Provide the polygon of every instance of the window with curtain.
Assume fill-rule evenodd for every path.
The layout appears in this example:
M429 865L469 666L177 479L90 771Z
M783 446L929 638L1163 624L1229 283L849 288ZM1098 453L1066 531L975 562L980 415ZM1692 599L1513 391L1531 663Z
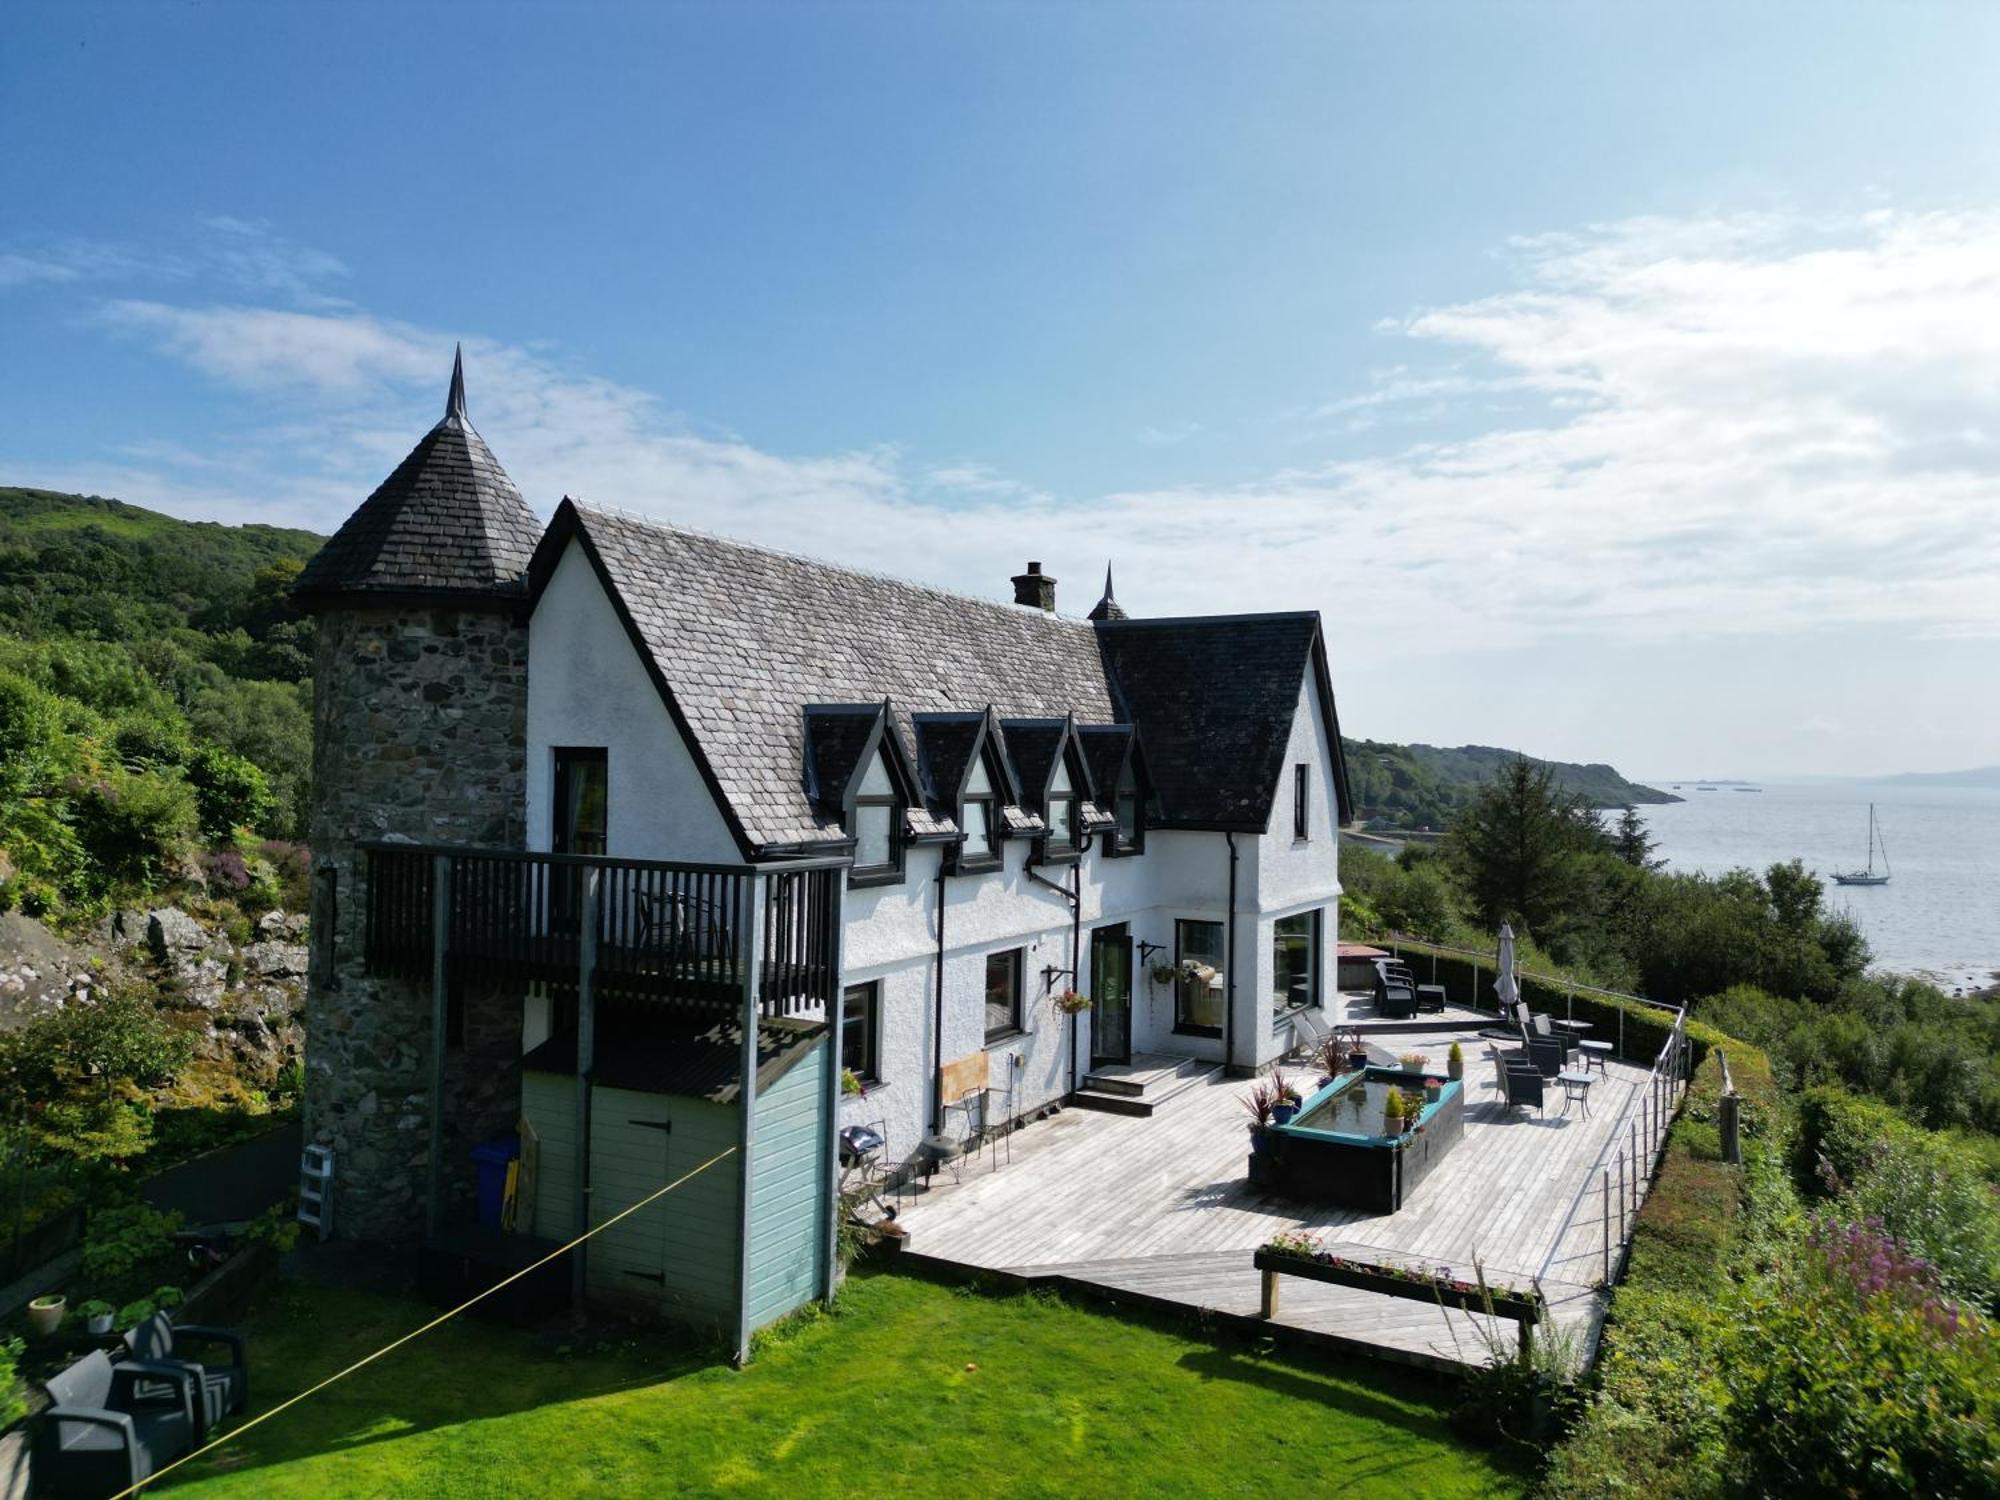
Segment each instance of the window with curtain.
M988 1044L1022 1031L1021 1013L1023 949L1012 949L989 954L986 959L985 1002L985 1036Z
M1176 922L1176 962L1183 970L1176 984L1175 1031L1219 1037L1223 1029L1225 994L1224 962L1225 958L1224 924L1219 921L1181 919ZM1190 963L1202 972L1186 972Z
M607 752L604 747L559 747L554 750L554 804L552 824L552 844L553 852L601 856L607 852L608 828L608 775Z

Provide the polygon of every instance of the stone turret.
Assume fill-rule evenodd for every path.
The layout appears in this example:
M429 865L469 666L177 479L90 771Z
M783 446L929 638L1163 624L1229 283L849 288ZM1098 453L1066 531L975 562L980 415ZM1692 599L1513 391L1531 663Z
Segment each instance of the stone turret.
M319 617L314 676L314 777L310 832L314 871L307 1032L306 1139L335 1148L334 1222L341 1235L393 1241L421 1232L426 1208L431 1000L426 987L368 975L364 968L366 842L382 840L520 848L524 829L527 674L526 569L542 527L467 418L461 354L455 359L445 415L309 563L294 587L300 603ZM455 995L452 1048L447 1052L446 1169L455 1178L471 1141L510 1127L518 1106L519 1009L494 997Z

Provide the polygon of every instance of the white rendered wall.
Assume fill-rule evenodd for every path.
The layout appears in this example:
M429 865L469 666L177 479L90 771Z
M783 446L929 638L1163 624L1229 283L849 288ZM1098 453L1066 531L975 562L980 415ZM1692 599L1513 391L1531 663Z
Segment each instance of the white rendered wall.
M1239 972L1238 1017L1239 1038L1254 1038L1256 1064L1269 1065L1292 1045L1292 1026L1275 1024L1275 921L1314 908L1322 912L1320 939L1316 955L1321 1006L1313 1015L1323 1028L1328 1020L1327 1004L1336 993L1334 952L1338 926L1338 812L1333 739L1309 670L1304 677L1266 834L1238 843L1255 845L1248 884L1239 881L1239 927L1245 947ZM1309 765L1308 836L1302 840L1294 838L1294 767Z
M608 853L614 857L675 859L699 862L737 862L742 856L703 779L582 548L574 539L565 551L531 618L527 734L527 848L550 849L554 747L602 746L607 749Z

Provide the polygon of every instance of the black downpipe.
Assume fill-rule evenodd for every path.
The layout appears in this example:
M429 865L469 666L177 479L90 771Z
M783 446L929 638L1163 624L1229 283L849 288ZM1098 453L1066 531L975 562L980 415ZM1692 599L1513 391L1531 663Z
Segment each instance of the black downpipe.
M1073 925L1071 963L1071 987L1081 992L1082 986L1080 963L1081 921L1081 862L1072 869L1073 893L1070 898ZM1079 1015L1073 1013L1070 1018L1070 1048L1069 1093L1075 1094L1079 1085L1078 1038L1080 1027Z
M1237 917L1236 913L1239 852L1235 843L1234 832L1226 833L1229 857L1225 967L1225 1071L1234 1064L1234 1043L1236 999Z
M934 1061L932 1089L931 1130L934 1135L942 1132L942 1040L945 1004L945 931L946 851L941 847L939 851L939 869L937 877L936 906L937 939L935 969Z

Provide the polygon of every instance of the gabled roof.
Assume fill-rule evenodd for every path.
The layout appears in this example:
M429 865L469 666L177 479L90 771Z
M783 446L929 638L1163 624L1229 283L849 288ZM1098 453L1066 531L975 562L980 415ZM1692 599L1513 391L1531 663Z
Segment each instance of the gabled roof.
M1128 759L1136 759L1136 736L1130 724L1111 725L1080 725L1075 732L1081 758L1087 770L1095 801L1107 808L1115 805L1118 781Z
M1021 806L1003 808L1001 826L1010 834L1037 834L1054 750L1074 723L1136 726L1162 815L1153 826L1262 831L1270 814L1301 686L1313 671L1331 724L1332 706L1314 613L1088 623L910 584L564 501L528 569L536 597L573 540L590 560L746 855L773 855L844 838L839 822L806 795L805 705L889 703L890 734L928 802L935 794L955 732L984 703L1008 726L996 739ZM920 738L915 716L942 716Z
M293 587L294 596L310 607L323 607L341 596L387 596L399 598L522 597L526 591L525 573L543 527L466 417L461 359L456 359L445 415L308 563Z
M1304 686L1318 693L1335 759L1337 798L1343 823L1350 815L1350 799L1317 613L1298 612L1246 616L1104 621L1097 627L1108 674L1115 684L1121 712L1115 717L1136 726L1146 746L1147 766L1163 809L1163 825L1244 831L1264 829L1280 779L1294 712Z
M1019 800L1017 776L991 707L977 712L923 712L910 715L917 752L917 775L925 800L945 817L954 816L977 757L985 756L999 773L992 792L1002 806Z

